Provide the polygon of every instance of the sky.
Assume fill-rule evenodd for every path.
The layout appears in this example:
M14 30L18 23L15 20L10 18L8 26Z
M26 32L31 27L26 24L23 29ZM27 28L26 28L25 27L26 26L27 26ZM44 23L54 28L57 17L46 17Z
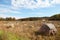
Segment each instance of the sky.
M60 12L60 0L0 0L0 17L5 17L3 18L8 17L22 18L33 17L42 17L51 16L55 14L59 14Z

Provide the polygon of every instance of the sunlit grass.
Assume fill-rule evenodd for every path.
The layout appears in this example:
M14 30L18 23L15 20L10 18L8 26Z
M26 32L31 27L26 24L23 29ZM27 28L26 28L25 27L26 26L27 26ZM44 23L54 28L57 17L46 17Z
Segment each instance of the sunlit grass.
M28 38L16 35L16 34L9 32L7 32L0 30L0 40L30 40Z

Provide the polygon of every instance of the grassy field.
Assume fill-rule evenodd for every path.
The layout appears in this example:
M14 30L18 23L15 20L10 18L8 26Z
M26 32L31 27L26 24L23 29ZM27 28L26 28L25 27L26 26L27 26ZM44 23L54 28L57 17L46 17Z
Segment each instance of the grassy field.
M40 35L36 36L35 34L35 30L36 32L41 26L41 22L43 21L38 21L40 20L36 21L0 21L0 40L60 40L60 21L51 21L56 27L58 31L56 35L54 36L46 36L42 35L44 36ZM6 23L10 23L14 24L14 28L10 27L11 28L7 28L7 25L4 24L8 24Z

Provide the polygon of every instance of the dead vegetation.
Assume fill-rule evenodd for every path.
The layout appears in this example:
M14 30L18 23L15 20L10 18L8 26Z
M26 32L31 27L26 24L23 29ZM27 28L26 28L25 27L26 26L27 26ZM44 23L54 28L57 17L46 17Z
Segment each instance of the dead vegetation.
M6 32L11 32L17 35L19 35L19 37L24 36L22 37L26 37L31 40L60 40L60 30L59 32L60 28L60 21L52 21L52 22L56 27L58 30L57 34L53 36L48 36L40 35L36 35L35 32L39 29L41 25L41 21L37 20L39 21L0 21L0 30L4 30ZM8 27L4 24L7 24L10 23L14 24L14 27L9 28L5 28Z

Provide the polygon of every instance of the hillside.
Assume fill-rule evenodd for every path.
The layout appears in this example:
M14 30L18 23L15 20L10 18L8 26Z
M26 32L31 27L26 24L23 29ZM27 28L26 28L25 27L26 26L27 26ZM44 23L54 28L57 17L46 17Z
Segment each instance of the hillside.
M50 20L58 20L56 21L60 20L60 14L54 14L56 15L52 15L50 18Z
M44 19L48 20L52 20L53 21L54 20L59 21L60 19L60 14L57 14L53 15L49 17L34 17L22 18L17 19L15 18L10 17L4 18L0 17L0 21L35 21Z

